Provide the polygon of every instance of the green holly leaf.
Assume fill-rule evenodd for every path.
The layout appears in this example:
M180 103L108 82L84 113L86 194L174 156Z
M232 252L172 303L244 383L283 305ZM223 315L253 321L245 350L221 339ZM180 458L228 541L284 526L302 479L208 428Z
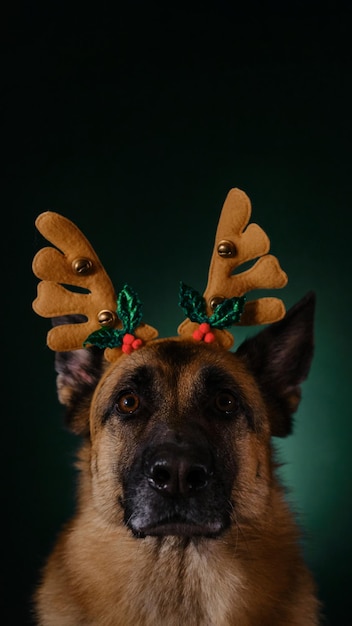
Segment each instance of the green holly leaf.
M204 298L193 288L188 286L182 282L180 283L179 300L179 304L182 309L190 320L194 322L201 323L207 321L206 306Z
M240 319L244 306L246 298L244 296L240 297L235 297L226 299L217 306L214 312L210 317L208 321L212 328L222 329L225 328L237 323Z
M114 348L122 345L124 335L127 333L133 334L136 328L140 325L142 317L142 307L141 302L135 291L126 284L118 295L117 302L117 314L122 324L122 329L106 328L102 328L90 334L83 344L84 348L88 345L94 345L101 349L110 348Z
M123 325L124 333L129 333L133 334L134 330L140 325L142 318L142 304L136 292L129 286L125 285L118 295L117 304L117 314Z
M123 336L125 333L125 331L108 328L102 328L90 334L83 344L83 347L87 347L89 345L94 345L101 349L119 347L122 343Z

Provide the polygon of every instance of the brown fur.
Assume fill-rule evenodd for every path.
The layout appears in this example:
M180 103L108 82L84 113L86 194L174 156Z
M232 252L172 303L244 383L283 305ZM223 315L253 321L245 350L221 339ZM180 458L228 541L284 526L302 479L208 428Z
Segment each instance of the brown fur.
M300 534L276 475L271 436L284 436L291 431L291 413L298 407L300 384L308 374L313 348L312 334L314 297L310 294L281 320L242 344L235 354L199 343L170 339L157 341L105 368L97 351L81 351L57 356L59 398L67 407L69 425L84 438L78 461L80 472L77 513L63 530L45 568L34 601L39 626L233 626L317 626L319 608L312 577L303 561L299 545ZM123 415L116 406L123 389L138 395L139 405L135 412ZM179 482L176 487L168 481L175 467ZM223 410L230 391L231 409ZM158 471L167 468L166 477ZM183 474L183 462L189 470Z

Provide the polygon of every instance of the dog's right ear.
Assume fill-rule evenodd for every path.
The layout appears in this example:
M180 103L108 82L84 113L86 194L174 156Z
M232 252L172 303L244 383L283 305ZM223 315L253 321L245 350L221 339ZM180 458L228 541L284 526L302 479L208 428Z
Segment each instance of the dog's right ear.
M91 398L103 372L105 364L104 357L104 351L94 347L62 352L57 352L55 358L55 369L57 373L57 388L59 401L66 407L65 422L68 428L75 433L81 435L85 436L89 435L89 414ZM56 318L52 320L53 325L62 324L64 320ZM70 316L66 321L72 323L74 316Z
M95 348L89 348L66 352L60 352L56 353L55 362L55 369L57 373L57 388L59 400L66 407L65 422L68 428L75 433L81 435L89 435L89 418L90 402L95 388L101 377L103 366L103 351Z

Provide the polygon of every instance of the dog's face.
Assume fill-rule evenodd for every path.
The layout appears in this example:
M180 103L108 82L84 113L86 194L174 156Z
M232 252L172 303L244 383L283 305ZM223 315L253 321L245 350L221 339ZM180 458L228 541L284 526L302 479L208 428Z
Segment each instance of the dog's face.
M260 516L270 497L273 467L270 439L272 435L284 436L291 431L291 416L298 406L300 395L299 385L309 372L313 343L312 334L314 299L310 296L294 307L285 318L245 342L234 354L203 343L173 339L156 341L128 356L123 357L103 371L101 356L95 351L81 351L57 356L59 396L68 408L68 417L71 427L87 439L91 503L103 523L110 525L125 524L136 537L174 535L216 537L233 523L246 523Z
M118 519L119 509L123 509L124 521L137 536L170 534L215 536L229 525L234 507L237 515L246 514L246 502L241 502L241 484L245 484L252 494L251 503L259 513L261 499L266 497L266 487L270 473L268 453L269 426L262 400L254 381L245 369L242 362L233 355L207 346L173 340L166 340L148 347L123 360L105 375L94 397L91 416L93 492L110 523Z

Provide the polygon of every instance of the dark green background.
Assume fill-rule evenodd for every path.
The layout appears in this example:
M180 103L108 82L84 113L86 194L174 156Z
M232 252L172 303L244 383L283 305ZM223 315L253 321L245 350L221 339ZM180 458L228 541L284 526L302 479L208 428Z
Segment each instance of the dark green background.
M351 540L351 300L350 255L352 231L351 208L351 2L332 4L323 10L319 2L265 3L251 1L244 4L223 2L187 5L132 2L126 7L95 4L81 13L64 3L18 3L2 23L2 86L3 156L2 298L3 376L2 457L1 625L27 624L28 602L40 568L60 527L73 511L74 473L72 467L77 441L62 426L63 411L56 399L53 354L44 345L49 323L37 317L30 308L38 284L31 271L32 258L43 242L33 224L38 213L54 209L76 222L93 244L118 289L126 280L138 291L144 303L145 320L160 329L160 335L173 335L183 316L176 303L180 279L200 290L205 286L217 220L228 190L235 186L245 190L252 200L254 218L270 235L273 250L289 277L289 284L281 293L288 308L312 288L317 294L315 358L296 420L295 435L278 445L285 466L282 471L293 506L307 532L306 555L317 581L330 625L349 624ZM237 333L240 342L248 331Z

